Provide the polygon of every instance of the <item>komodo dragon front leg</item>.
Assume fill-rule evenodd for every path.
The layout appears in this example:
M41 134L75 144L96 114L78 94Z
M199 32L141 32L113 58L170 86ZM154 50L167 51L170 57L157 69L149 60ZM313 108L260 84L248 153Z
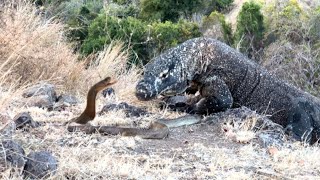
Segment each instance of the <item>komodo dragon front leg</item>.
M305 98L298 97L300 98L291 97L292 102L292 106L288 113L288 124L286 128L286 131L290 134L296 139L301 141L310 142L312 137L312 132L316 126L318 125L314 124L315 120L319 118L319 113L314 104L309 103Z
M209 114L226 110L227 109L232 107L233 102L233 98L228 86L226 84L223 80L216 76L209 78L202 84L203 83L198 83L199 93L200 91L200 97L195 97L199 99L200 99L197 103L193 104L190 105L187 110L188 113L205 114Z

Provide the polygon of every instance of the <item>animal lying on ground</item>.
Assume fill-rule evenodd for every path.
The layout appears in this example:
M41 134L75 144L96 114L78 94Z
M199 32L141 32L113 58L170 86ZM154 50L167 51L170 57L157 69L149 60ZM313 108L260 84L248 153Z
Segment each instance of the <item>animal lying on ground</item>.
M190 124L194 124L200 122L201 118L197 116L188 116L182 117L172 120L163 120L159 119L151 123L148 129L129 127L105 126L93 126L87 123L95 118L96 113L95 109L96 109L95 101L97 93L102 90L116 83L117 82L108 77L98 82L92 86L88 92L87 97L87 104L85 109L80 116L72 119L63 125L68 125L68 131L72 132L79 131L77 130L83 131L88 134L92 134L93 133L98 132L102 134L115 135L121 134L123 136L139 136L145 139L162 139L168 136L170 126L171 127L177 127ZM73 122L80 124L87 124L84 126L70 126L69 124Z
M270 119L288 129L291 133L293 137L301 141L313 142L320 138L320 103L319 99L309 94L304 92L269 73L264 68L253 62L239 52L225 44L217 40L208 38L196 38L187 41L174 48L168 50L148 63L145 68L143 78L136 86L136 96L141 100L149 100L157 97L158 95L171 96L183 93L190 87L194 88L196 86L200 93L195 103L191 103L188 108L188 112L199 114L209 114L225 110L234 107L245 106L260 113L270 115Z

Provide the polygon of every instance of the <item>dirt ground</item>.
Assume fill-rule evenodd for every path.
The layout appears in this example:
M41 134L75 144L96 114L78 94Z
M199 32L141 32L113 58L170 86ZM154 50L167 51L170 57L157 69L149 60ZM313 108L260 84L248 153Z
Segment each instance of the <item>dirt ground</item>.
M107 136L99 134L85 134L81 132L70 133L62 124L66 119L71 119L74 113L78 113L83 105L79 105L61 112L49 111L36 108L27 108L31 115L36 121L45 121L42 126L34 129L18 130L12 138L22 145L26 152L45 150L52 152L59 162L57 172L50 179L320 179L320 163L316 157L320 156L319 146L317 144L312 146L297 142L292 142L284 135L276 131L277 127L268 126L261 128L261 122L266 118L246 109L238 109L220 113L212 117L206 118L207 122L184 127L172 128L168 137L160 140L144 139L137 137ZM124 118L122 112L111 112L97 117L93 123L104 124L123 124L131 124L138 119ZM172 112L159 112L166 115ZM271 133L278 136L267 136ZM9 175L3 175L9 179ZM270 142L261 143L266 140Z

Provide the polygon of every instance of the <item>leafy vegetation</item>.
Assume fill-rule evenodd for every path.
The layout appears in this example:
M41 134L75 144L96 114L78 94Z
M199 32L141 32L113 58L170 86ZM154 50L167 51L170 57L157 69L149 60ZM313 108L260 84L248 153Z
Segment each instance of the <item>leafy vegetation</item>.
M187 18L185 19L190 19L194 13L199 12L208 15L213 11L222 11L233 3L233 0L177 0L141 0L141 11L140 15L142 19L150 21L156 21L158 20L162 22L169 21L176 22L182 17Z
M131 52L136 54L138 57L142 57L145 53L144 43L147 37L147 28L146 24L136 18L130 17L123 19L111 16L107 16L106 14L102 14L92 22L88 30L89 31L88 36L81 47L81 52L86 55L103 49L106 44L110 44L114 40L119 40L123 41L127 45ZM131 58L131 61L137 59L135 58Z
M239 14L237 18L237 25L235 35L235 41L236 45L241 52L245 54L250 58L255 59L255 53L261 49L262 47L262 41L264 34L265 26L264 28L263 16L260 10L262 10L261 9L260 5L256 4L255 2L251 1L252 2L248 2L244 3Z
M167 139L165 148L163 142L116 136L104 137L98 134L88 136L81 133L66 133L65 129L52 124L61 124L78 115L85 106L85 96L92 84L107 76L117 77L118 81L113 87L116 92L116 98L97 98L98 108L107 103L119 103L124 101L134 105L146 107L154 114L151 118L168 117L178 117L182 114L165 110L160 112L153 102L141 102L134 97L135 85L142 70L132 66L131 70L126 66L128 57L126 53L127 47L131 48L130 52L135 53L132 37L138 39L135 34L143 33L141 47L150 57L188 38L199 36L197 25L180 17L176 22L168 21L163 22L142 20L138 15L140 11L127 11L128 3L139 9L139 5L133 1L119 0L111 6L94 8L86 5L84 11L96 17L87 16L87 24L77 24L73 19L79 18L83 4L95 2L82 0L36 0L44 5L45 17L35 7L25 1L16 6L17 1L6 0L9 5L5 6L0 3L0 39L1 43L0 54L1 67L0 88L0 106L3 129L18 112L28 111L35 121L41 121L43 125L34 130L26 131L14 131L11 138L18 141L29 152L35 149L51 151L58 159L59 163L57 173L50 179L86 179L103 177L109 179L143 179L147 178L204 179L261 179L270 177L280 179L290 178L305 179L318 179L320 170L319 161L316 157L320 155L319 144L309 145L285 141L286 145L280 147L276 144L265 148L255 140L244 143L233 142L238 139L247 139L248 135L257 134L246 126L261 117L254 114L244 114L240 117L249 117L239 125L232 116L227 115L222 124L218 123L214 129L203 126L191 126L194 133L190 133L190 129L184 128L170 134L171 138ZM262 7L265 21L264 46L260 63L273 73L303 89L319 96L320 78L320 10L319 1L309 1L311 9L300 4L305 0L284 0ZM24 86L36 83L45 80L57 85L59 92L72 93L79 97L81 104L52 111L34 107L18 106L17 100L22 100L21 94ZM66 40L64 33L74 42L79 42L79 47L84 48L71 30L86 26L87 32L83 37L85 43L90 40L102 40L92 50L96 64L86 62L92 56L84 57L79 55ZM99 125L112 125L137 126L136 122L129 118L121 111L111 111L106 114L97 115L93 123ZM23 179L14 166L0 173L1 179ZM223 16L216 12L203 23L222 23ZM125 43L125 47L106 43L120 38ZM56 21L46 14L61 18L65 24ZM62 6L61 3L70 4L81 4L76 6ZM139 126L145 127L150 118L145 121ZM181 151L181 142L188 142ZM60 14L59 8L63 8L65 15ZM227 127L228 132L224 133L219 132ZM113 35L115 39L110 38L106 31ZM114 26L108 26L111 21ZM211 143L213 137L216 143ZM75 23L71 27L68 23ZM7 123L5 116L9 116ZM8 139L4 135L2 139Z
M303 8L296 0L287 0L279 4L270 4L266 9L266 23L267 27L266 32L265 48L263 62L264 66L280 77L288 80L295 85L316 95L319 95L320 87L320 45L319 34L320 20L319 22L320 13L318 9L316 8L305 10Z
M225 17L224 15L216 11L214 11L208 16L204 18L203 17L202 27L202 31L205 31L205 35L209 37L213 37L217 39L226 43L231 46L234 42L234 38L233 36L231 24L226 22ZM215 30L215 26L218 26L218 30ZM207 32L210 31L212 32Z
M101 0L61 0L57 1L47 0L30 0L44 11L47 18L57 17L65 23L69 40L75 44L75 52L80 52L83 57L87 57L91 54L96 54L114 41L122 41L125 48L129 54L128 63L145 64L152 58L165 50L191 38L202 36L216 38L238 49L249 57L256 60L281 77L304 89L315 92L316 95L320 90L319 72L320 24L320 9L316 2L310 2L314 8L306 10L300 1L294 0L275 1L263 6L258 5L255 1L244 3L238 15L236 24L233 28L224 17L234 0L197 0L193 1L169 0L160 1L156 0L114 0L105 2ZM199 22L193 22L196 18Z
M87 55L96 51L102 50L105 44L110 44L114 40L121 40L128 46L131 56L130 63L134 62L135 64L138 60L142 60L144 64L152 55L170 47L172 47L190 38L199 36L201 35L196 24L184 21L180 21L177 23L173 23L169 21L164 23L156 22L150 25L132 17L123 18L119 18L102 14L92 22L89 28L89 33L87 38L81 47L81 52Z

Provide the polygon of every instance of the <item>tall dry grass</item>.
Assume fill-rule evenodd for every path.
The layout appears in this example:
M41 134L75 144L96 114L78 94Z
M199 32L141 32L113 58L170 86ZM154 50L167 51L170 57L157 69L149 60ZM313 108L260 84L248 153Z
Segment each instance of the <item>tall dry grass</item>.
M127 51L123 47L121 43L113 43L109 45L102 51L86 59L82 60L78 54L73 52L72 45L66 40L64 25L57 20L53 19L45 19L32 4L21 0L13 2L7 1L2 5L0 13L0 62L1 70L7 72L1 81L1 86L15 84L19 87L44 81L48 81L55 84L62 91L75 94L85 95L90 87L96 82L108 76L118 79L118 83L115 87L118 97L124 100L136 100L133 98L134 87L139 75L139 69L134 66L128 70L127 63Z
M82 68L82 64L77 62L78 56L72 52L72 48L67 42L64 36L64 28L62 24L52 19L44 19L38 13L37 9L27 2L21 1L16 1L18 2L7 3L3 6L0 16L0 39L1 43L0 52L0 62L2 65L5 61L9 61L4 68L7 69L11 67L15 63L19 64L13 68L9 75L8 81L19 79L19 85L27 83L34 83L40 80L53 80L60 82L68 81L70 75L79 73Z

